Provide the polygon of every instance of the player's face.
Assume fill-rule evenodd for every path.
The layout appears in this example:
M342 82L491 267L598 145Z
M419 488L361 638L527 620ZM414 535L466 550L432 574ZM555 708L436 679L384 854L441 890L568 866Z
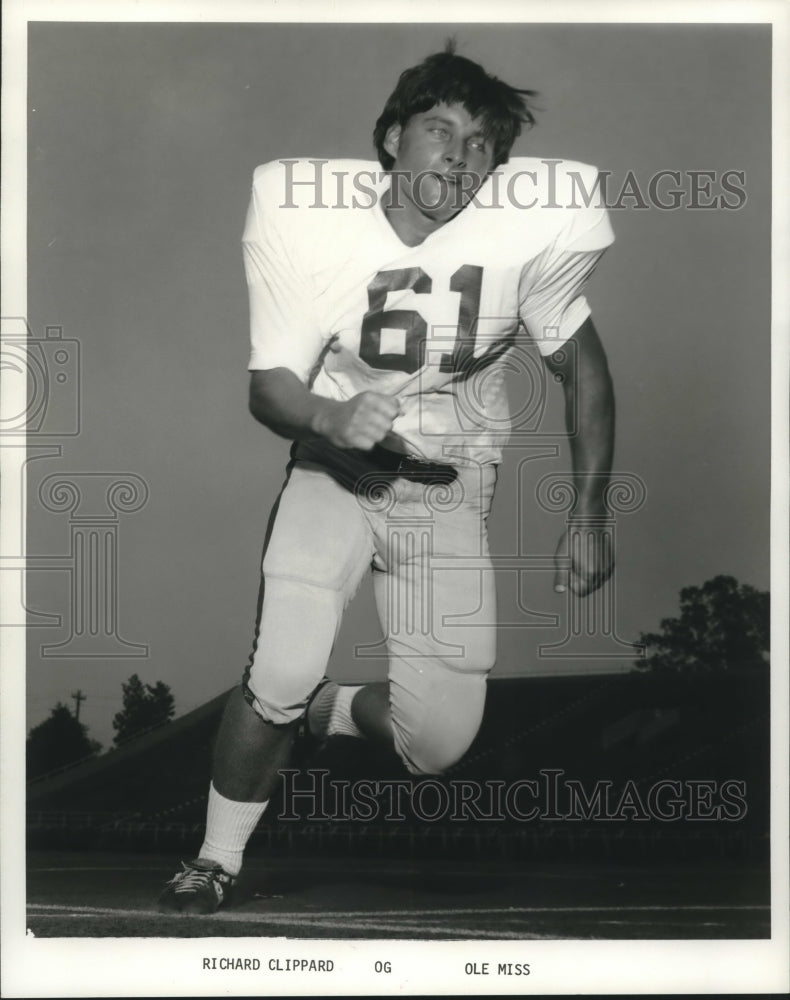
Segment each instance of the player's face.
M461 104L438 104L427 111L413 115L404 126L392 125L383 144L395 161L392 171L393 182L405 203L405 210L419 213L427 222L440 225L449 220L465 206L480 187L493 166L493 148L485 138L481 121L473 118Z

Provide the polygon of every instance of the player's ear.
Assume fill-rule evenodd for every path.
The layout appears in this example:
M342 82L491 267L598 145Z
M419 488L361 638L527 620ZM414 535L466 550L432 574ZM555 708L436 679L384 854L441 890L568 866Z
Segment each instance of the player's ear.
M384 148L393 158L397 157L402 132L402 128L401 124L396 122L391 125L386 131L383 143Z

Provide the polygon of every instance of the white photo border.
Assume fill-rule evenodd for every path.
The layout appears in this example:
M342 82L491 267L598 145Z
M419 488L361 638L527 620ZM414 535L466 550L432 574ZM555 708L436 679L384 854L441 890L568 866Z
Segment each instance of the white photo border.
M729 3L613 2L492 2L484 5L485 21L682 23L772 23L774 32L773 85L773 327L772 642L772 823L771 828L772 938L764 941L615 941L441 942L309 941L309 957L334 959L335 975L294 974L286 981L204 973L200 956L232 952L234 956L265 959L286 952L284 940L268 939L192 939L39 939L25 935L24 824L24 627L3 629L2 740L2 984L5 997L266 995L266 990L289 995L523 993L526 981L473 982L464 972L465 962L530 961L533 970L525 988L539 993L761 993L788 989L788 646L786 609L788 605L788 356L790 239L787 164L790 160L790 118L788 114L790 8L783 2ZM342 5L264 0L201 2L41 2L9 0L3 5L2 289L4 315L26 316L26 29L29 21L186 21L190 22L271 21L480 22L481 4L467 2L421 4L413 0L378 6L353 0ZM23 523L24 486L19 477L24 450L3 448L2 529L5 537ZM374 974L372 965L384 954L400 972L385 978ZM287 941L289 955L301 951L294 940ZM12 596L4 593L6 609L13 609Z

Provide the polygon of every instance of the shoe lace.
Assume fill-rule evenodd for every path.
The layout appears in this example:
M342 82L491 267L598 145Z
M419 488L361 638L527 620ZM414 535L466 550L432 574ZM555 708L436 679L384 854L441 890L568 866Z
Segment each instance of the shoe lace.
M206 887L216 878L218 874L216 870L205 870L184 866L184 870L175 877L172 881L177 884L179 890L198 890Z

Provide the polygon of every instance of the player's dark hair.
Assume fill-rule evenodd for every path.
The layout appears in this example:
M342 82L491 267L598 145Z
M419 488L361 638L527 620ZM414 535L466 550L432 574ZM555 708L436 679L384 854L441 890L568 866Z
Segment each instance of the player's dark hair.
M477 63L455 54L455 41L449 38L443 52L431 55L418 65L403 71L376 124L373 137L379 160L386 171L392 168L394 160L384 147L387 130L395 123L404 126L413 115L426 111L439 103L463 105L471 117L482 119L486 140L493 144L494 167L506 162L513 144L525 125L530 128L535 122L531 100L537 95L537 91L514 88L488 73Z

